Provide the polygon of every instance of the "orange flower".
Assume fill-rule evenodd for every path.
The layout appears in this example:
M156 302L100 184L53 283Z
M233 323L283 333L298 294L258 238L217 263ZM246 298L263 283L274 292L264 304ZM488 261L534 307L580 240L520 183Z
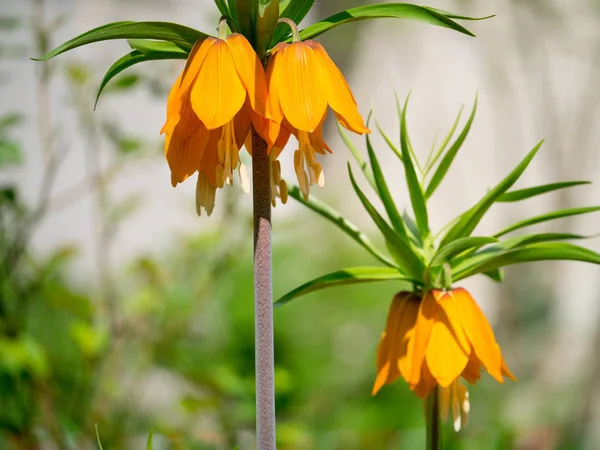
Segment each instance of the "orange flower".
M395 296L389 311L386 327L379 345L377 357L377 375L373 390L373 396L385 384L390 384L402 375L420 398L426 398L437 385L441 388L442 409L447 417L447 409L452 406L456 427L465 422L469 407L467 389L461 384L460 376L473 385L479 379L482 366L498 382L503 383L503 375L516 380L507 368L491 328L480 308L468 292L460 287L447 291L434 289L426 294L423 299L410 292L401 292Z
M369 133L358 111L356 102L342 74L319 43L309 40L303 42L298 40L290 44L280 43L273 48L267 69L267 80L269 95L268 110L272 120L268 122L268 135L269 151L273 148L277 157L292 134L298 139L299 147L294 156L294 165L300 187L304 197L308 199L309 187L312 184L324 185L323 169L316 159L316 153L325 154L331 151L322 137L322 128L329 105L334 112L338 120L345 128L360 134Z
M239 167L242 185L246 191L249 186L247 170L239 160L239 150L250 132L251 124L262 134L267 96L266 82L264 70L256 54L248 42L242 35L234 33L227 37L217 39L210 37L196 43L191 52L185 68L171 89L167 106L167 120L160 134L166 132L165 152L171 171L171 179L173 187L198 171L198 178L196 194L196 204L198 215L204 207L209 216L214 208L216 189L233 183L233 171Z

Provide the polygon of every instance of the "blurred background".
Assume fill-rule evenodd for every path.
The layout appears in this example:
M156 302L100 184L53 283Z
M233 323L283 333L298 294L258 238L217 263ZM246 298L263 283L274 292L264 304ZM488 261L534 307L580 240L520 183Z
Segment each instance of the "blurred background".
M93 111L96 90L106 69L129 49L124 40L83 47L44 64L28 60L80 33L107 22L122 20L158 20L179 22L211 33L219 21L212 1L204 0L0 0L0 449L96 449L98 435L104 449L142 449L154 427L154 449L245 449L254 448L254 379L251 200L238 186L220 191L212 218L195 216L193 180L172 189L159 131L164 122L166 96L184 61L165 61L136 66L113 81ZM600 164L600 3L596 0L430 0L427 5L471 16L498 15L489 21L463 23L479 36L475 39L428 25L396 20L355 23L337 29L320 39L345 74L365 117L370 109L389 136L399 133L393 91L402 98L412 89L408 121L415 150L424 158L435 138L445 135L462 104L469 108L478 91L479 109L471 133L453 168L431 203L434 230L477 201L543 137L546 144L517 187L566 180L598 180ZM579 263L544 263L509 268L502 286L482 277L465 283L487 314L517 382L500 385L487 376L471 389L470 425L458 434L444 428L447 449L600 449L600 269ZM401 381L371 397L376 350L393 294L406 286L386 283L312 293L275 311L278 449L422 449L425 429L420 402ZM343 267L377 263L327 222L291 200L274 210L274 288L276 297L315 277ZM335 156L324 159L327 186L312 191L378 240L371 224L351 190L344 163L350 157L331 122L326 136ZM599 204L600 184L579 187L524 202L498 205L481 227L481 233L496 231L510 222L555 209ZM400 167L380 136L373 138L399 204L409 205ZM598 215L550 224L553 230L591 235L600 231ZM317 3L306 24L345 8L365 4L358 0L324 0ZM290 148L281 161L288 182L294 182ZM599 251L599 239L584 244ZM363 139L356 137L353 142L364 150Z

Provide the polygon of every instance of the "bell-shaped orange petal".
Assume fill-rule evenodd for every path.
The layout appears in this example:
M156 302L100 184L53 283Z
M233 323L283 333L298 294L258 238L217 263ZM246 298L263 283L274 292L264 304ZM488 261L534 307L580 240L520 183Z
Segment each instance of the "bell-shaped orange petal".
M244 103L246 96L246 91L238 74L230 48L224 40L219 39L214 42L208 51L191 90L191 103L194 111L207 129L213 130L231 121Z
M415 327L413 352L410 378L407 380L413 389L417 385L421 379L422 366L423 366L427 348L430 338L431 331L437 315L438 304L432 290L426 294L421 302L418 313Z
M362 118L358 112L358 107L350 89L345 79L342 74L321 45L314 41L309 40L304 43L312 48L322 68L322 81L327 97L327 101L336 114L337 118L344 127L358 134L370 133L370 131L365 125Z
M456 303L452 301L450 294L440 291L433 291L434 296L437 297L438 303L437 315L433 324L427 346L426 355L427 364L433 376L441 387L447 387L460 376L467 364L471 350L467 337L462 329L457 309Z
M412 388L413 390L419 398L424 399L429 395L437 384L437 382L431 373L427 364L424 360L421 369L421 374L420 379L417 385Z
M225 39L226 44L229 46L237 72L246 90L251 107L260 116L265 117L267 97L267 87L264 69L258 57L244 36L240 34L234 33Z
M313 50L302 42L294 42L281 49L278 53L277 60L277 65L281 66L280 71L274 70L272 81L277 84L277 92L282 112L293 127L301 131L313 132L325 114L327 106L327 94L323 85L323 77L321 65Z
M406 305L406 301L404 297L396 295L390 307L386 323L386 328L382 335L379 346L378 346L376 363L377 371L377 375L371 395L375 395L384 384L392 382L400 376L398 366L393 359L393 354L398 343L399 339L399 324L402 313Z
M192 84L196 79L198 73L211 47L211 46L218 40L212 37L208 37L204 39L197 41L194 45L189 55L184 69L181 75L180 86L181 92L186 92L192 85Z
M477 357L481 362L489 374L499 382L503 382L501 371L501 354L496 342L493 332L485 316L475 301L465 289L457 288L448 293L453 297L458 309L461 323Z

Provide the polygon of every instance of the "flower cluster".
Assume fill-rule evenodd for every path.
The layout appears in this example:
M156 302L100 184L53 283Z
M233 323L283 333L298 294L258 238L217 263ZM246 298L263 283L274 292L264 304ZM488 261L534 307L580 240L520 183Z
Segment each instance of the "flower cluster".
M299 144L294 156L294 166L303 195L308 198L310 184L324 185L324 173L315 155L331 152L322 135L322 128L329 105L344 128L361 134L369 132L358 112L356 102L343 76L321 45L314 41L302 41L296 36L292 44L282 43L273 48L265 71L256 53L244 36L236 33L227 36L222 27L218 38L208 37L196 43L189 56L185 68L171 89L168 101L166 122L161 132L166 133L165 152L171 171L171 179L173 187L198 171L196 202L198 215L203 208L209 216L214 209L216 189L233 184L234 170L238 170L242 187L248 192L248 171L239 159L239 151L246 142L247 151L252 152L250 135L252 126L261 138L265 140L272 159L271 188L272 203L279 196L285 204L287 197L287 185L281 178L281 169L277 158L293 133Z
M394 297L388 316L386 328L382 335L377 354L377 375L373 389L374 396L384 384L390 384L401 376L407 381L411 389L421 398L426 398L436 386L440 387L443 410L447 412L452 405L455 428L459 429L466 421L469 408L468 393L465 386L461 384L460 377L472 384L476 383L483 367L498 382L503 383L503 376L516 380L506 366L493 332L483 313L468 291L461 288L446 291L435 289L428 292L422 298L411 292L400 292Z

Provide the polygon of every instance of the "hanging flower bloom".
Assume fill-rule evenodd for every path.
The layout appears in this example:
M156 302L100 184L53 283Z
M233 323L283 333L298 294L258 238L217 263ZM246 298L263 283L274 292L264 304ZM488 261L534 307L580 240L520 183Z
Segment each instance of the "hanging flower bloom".
M239 168L242 187L248 192L249 186L247 169L239 160L239 150L250 133L251 125L262 135L267 94L264 70L256 54L244 36L236 33L226 36L226 26L222 21L218 39L210 37L196 43L191 52L185 68L171 89L167 106L167 119L161 133L166 133L165 152L171 171L172 186L182 182L197 171L196 207L199 215L203 207L209 216L214 209L216 189L233 183L233 170Z
M466 290L459 288L447 291L435 289L427 293L422 300L411 292L401 292L395 296L389 311L386 327L380 342L377 355L377 375L373 389L374 396L384 384L390 384L402 375L420 398L426 398L436 386L440 386L443 416L448 417L448 409L452 407L455 429L466 423L469 404L467 388L460 382L460 376L473 385L479 379L482 367L501 384L504 376L516 380L506 366L490 325L478 305Z
M277 154L285 145L292 133L300 144L294 155L294 166L302 194L308 199L310 184L324 185L323 169L316 159L316 153L325 154L332 151L323 139L322 128L329 105L334 112L339 122L347 129L359 134L370 133L358 111L356 102L344 77L320 44L311 40L301 41L295 24L288 19L279 19L291 25L293 37L293 43L279 43L273 48L267 69L267 80L269 95L269 105L268 110L271 117L268 133L269 151L274 147Z

